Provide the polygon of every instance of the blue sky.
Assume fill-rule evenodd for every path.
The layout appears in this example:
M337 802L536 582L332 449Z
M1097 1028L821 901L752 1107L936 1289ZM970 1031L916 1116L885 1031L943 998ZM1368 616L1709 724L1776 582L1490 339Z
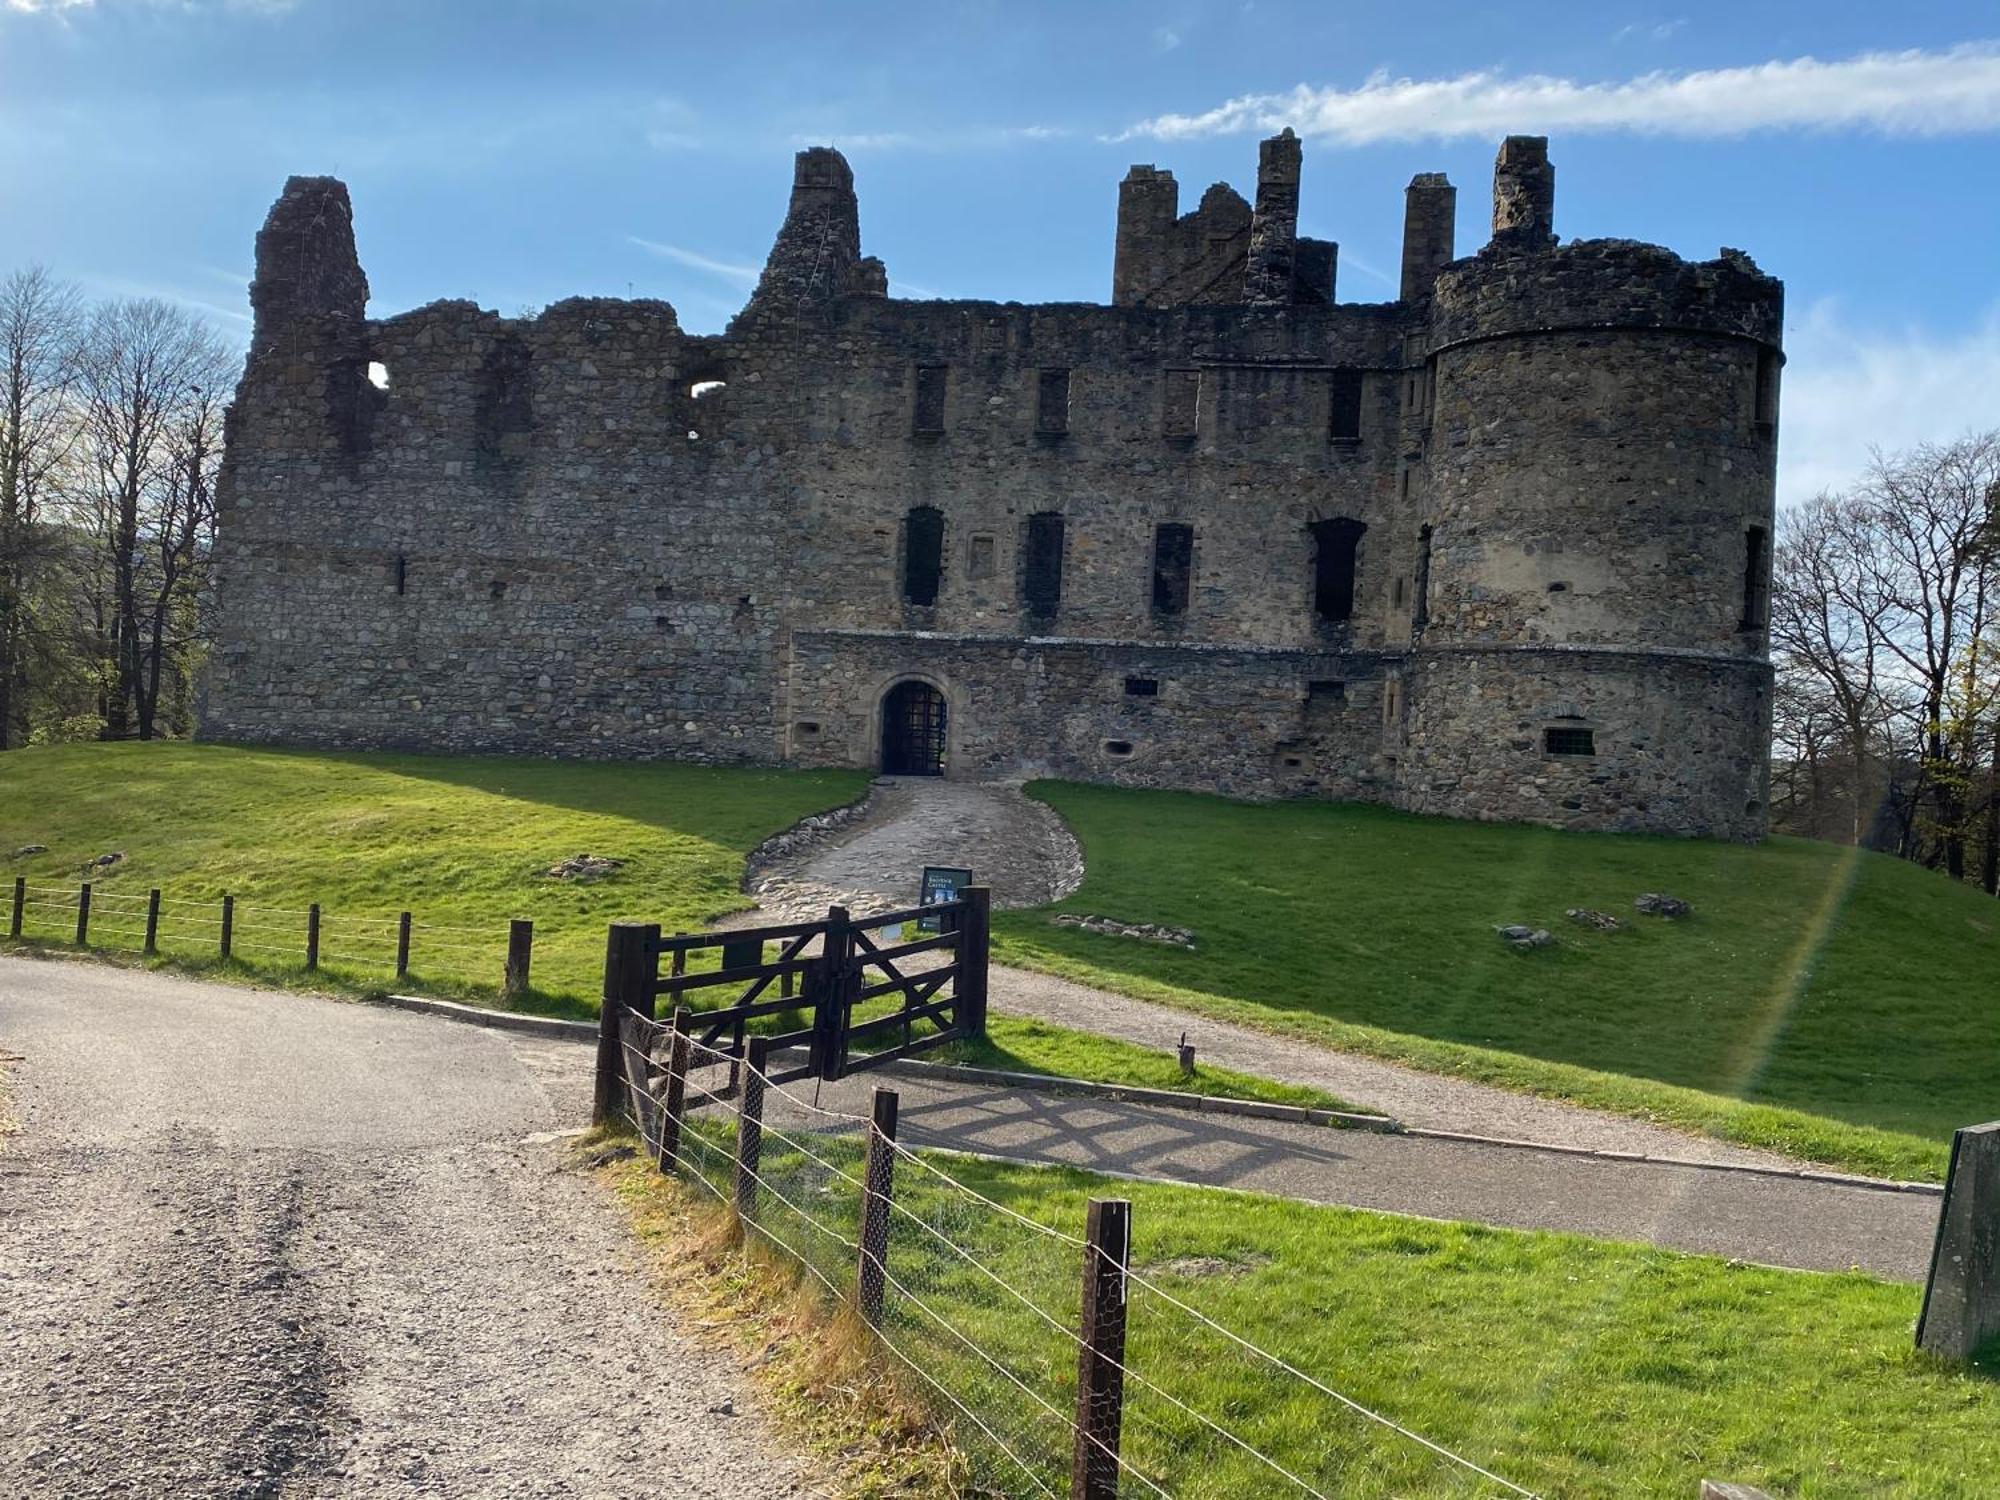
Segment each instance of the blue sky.
M1307 140L1301 230L1340 241L1344 300L1390 296L1404 184L1416 170L1446 170L1460 189L1460 250L1483 243L1493 149L1509 129L1550 134L1563 236L1629 235L1703 257L1739 245L1788 282L1790 320L1782 488L1792 497L1851 476L1871 439L1890 446L2000 423L2000 17L1994 4L1682 3L1202 3L667 4L641 0L0 0L0 215L8 265L40 260L98 294L158 294L200 306L241 338L252 235L287 173L332 172L349 181L378 314L458 295L513 313L575 293L666 296L693 330L717 330L741 301L782 213L794 149L827 140L845 149L858 175L866 250L887 260L895 294L1093 301L1108 297L1117 180L1133 161L1172 168L1189 208L1211 180L1252 187L1257 138L1290 121Z

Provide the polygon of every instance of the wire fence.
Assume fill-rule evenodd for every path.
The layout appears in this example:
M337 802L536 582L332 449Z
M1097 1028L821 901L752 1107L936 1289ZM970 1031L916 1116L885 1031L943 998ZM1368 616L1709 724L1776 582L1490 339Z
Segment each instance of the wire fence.
M248 903L227 894L207 900L168 896L159 890L120 892L85 881L74 887L38 885L16 877L7 914L10 938L69 944L93 950L188 959L223 958L269 968L337 969L359 977L459 980L497 977L504 992L517 995L527 988L533 955L533 923L515 918L489 927L417 922L410 912L368 914L325 911L319 904L293 908Z
M1531 1497L1533 1492L1341 1388L1337 1358L1280 1354L1261 1345L1129 1264L1129 1239L1120 1243L1078 1236L1002 1200L1013 1190L1004 1172L958 1153L897 1139L893 1096L879 1089L874 1118L847 1113L772 1083L753 1056L703 1046L664 1023L629 1014L620 1027L625 1112L656 1164L736 1211L745 1230L795 1262L833 1298L854 1303L891 1361L941 1418L984 1493L1103 1500L1132 1495L1202 1500L1255 1496L1358 1500L1368 1497Z

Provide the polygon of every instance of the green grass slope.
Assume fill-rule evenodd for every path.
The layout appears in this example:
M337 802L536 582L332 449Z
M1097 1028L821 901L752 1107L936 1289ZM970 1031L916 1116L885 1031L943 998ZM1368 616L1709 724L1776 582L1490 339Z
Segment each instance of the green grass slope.
M1896 859L1784 838L1756 847L1464 823L1347 804L1252 805L1199 796L1043 782L1031 789L1068 819L1085 846L1088 875L1080 892L1056 908L995 919L1004 957L1093 983L1448 1071L1651 1117L1861 1170L1937 1178L1951 1130L2000 1113L2000 903ZM1050 925L1058 910L1186 926L1197 934L1195 952ZM1693 917L1673 923L1634 914L1632 898L1661 890L1692 902ZM1558 945L1523 954L1501 943L1492 927L1517 922L1549 928ZM1565 921L1568 907L1605 909L1628 923L1609 935Z
M395 912L414 912L413 973L421 987L482 993L498 985L510 917L536 922L533 982L539 998L558 1009L593 1010L601 987L606 925L633 918L683 930L748 903L739 888L745 854L765 837L813 812L852 800L866 785L862 773L715 769L663 763L631 764L297 752L200 745L123 743L61 746L0 755L0 869L38 885L74 888L85 860L117 850L125 860L90 877L102 901L93 925L106 936L133 931L132 900L156 885L171 899L208 902L227 890L237 896L240 956L284 978L300 945L299 909L320 902L328 978L378 988L393 970ZM214 951L213 911L167 906L163 952L187 960ZM585 851L627 861L613 877L587 885L541 876L556 861ZM74 919L49 908L31 908L28 934L60 939ZM48 845L47 854L5 860L28 843Z

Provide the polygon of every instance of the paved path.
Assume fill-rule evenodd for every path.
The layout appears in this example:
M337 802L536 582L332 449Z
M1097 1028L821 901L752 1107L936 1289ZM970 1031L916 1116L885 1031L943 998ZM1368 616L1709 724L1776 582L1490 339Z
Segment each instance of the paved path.
M733 1361L678 1332L656 1300L620 1215L589 1180L561 1169L546 1133L587 1119L589 1066L583 1049L335 1001L170 979L84 963L0 958L0 1075L19 1128L0 1138L0 1495L621 1497L649 1493L736 1497L805 1495L804 1467L764 1425Z
M1185 1031L1206 1062L1277 1080L1321 1088L1363 1109L1386 1113L1411 1126L1653 1156L1775 1166L1798 1165L1787 1158L1636 1120L1385 1062L1131 998L1030 971L996 967L990 978L990 1004L997 1009L1170 1051ZM1073 888L1081 874L1081 850L1053 811L1009 784L951 782L921 778L882 778L865 817L771 868L752 883L761 909L732 918L737 925L821 915L835 901L861 912L909 903L924 864L969 864L980 878L994 880L996 903L1017 906L1042 904Z

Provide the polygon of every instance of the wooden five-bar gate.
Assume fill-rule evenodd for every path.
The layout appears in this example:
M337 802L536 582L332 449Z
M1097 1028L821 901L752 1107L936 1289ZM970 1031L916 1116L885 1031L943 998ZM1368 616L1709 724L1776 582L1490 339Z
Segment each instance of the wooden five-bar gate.
M985 1032L990 938L990 890L967 887L958 899L858 918L836 905L821 920L730 931L665 935L657 924L619 923L609 928L597 1073L598 1118L617 1114L621 1102L625 1017L681 1016L681 1027L711 1066L728 1060L733 1080L714 1097L729 1097L754 1039L768 1082L780 1084L806 1078L833 1080ZM689 957L712 947L724 950L720 968L696 969ZM939 930L904 937L922 924Z

